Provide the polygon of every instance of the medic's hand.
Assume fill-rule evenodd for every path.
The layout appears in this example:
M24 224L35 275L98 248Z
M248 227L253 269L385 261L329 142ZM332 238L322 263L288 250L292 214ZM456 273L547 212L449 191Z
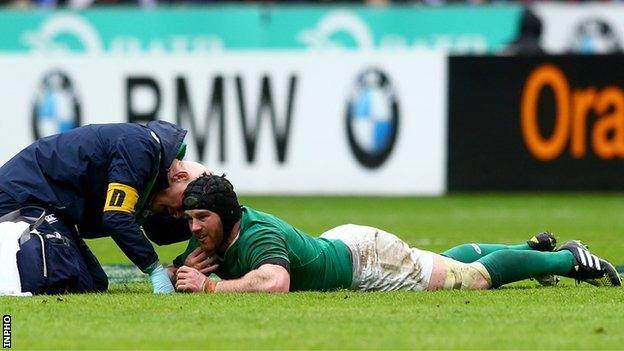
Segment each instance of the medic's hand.
M215 254L209 255L203 250L201 248L197 248L192 252L188 255L184 263L185 266L193 268L197 270L205 275L209 275L217 270L219 266L217 257Z
M216 283L211 281L210 279L199 271L193 268L185 266L181 266L177 271L177 277L176 288L178 291L191 292L213 292L216 286Z
M153 288L153 293L157 293L166 294L175 293L175 290L167 272L162 265L159 264L150 274L150 278Z

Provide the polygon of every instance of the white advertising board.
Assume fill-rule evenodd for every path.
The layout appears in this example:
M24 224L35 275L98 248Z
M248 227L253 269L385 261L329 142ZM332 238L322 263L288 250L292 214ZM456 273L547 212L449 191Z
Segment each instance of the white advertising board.
M217 172L225 172L242 194L334 194L435 195L444 193L446 179L446 56L429 52L401 51L397 52L317 53L273 52L238 54L183 55L86 55L66 56L0 55L0 103L2 107L0 149L0 164L39 137L55 133L76 124L123 122L159 119L177 123L189 130L187 159L203 162Z
M574 53L599 54L622 52L624 47L624 4L618 3L598 3L571 4L555 3L536 3L531 8L541 20L543 25L541 44L547 53L554 54Z

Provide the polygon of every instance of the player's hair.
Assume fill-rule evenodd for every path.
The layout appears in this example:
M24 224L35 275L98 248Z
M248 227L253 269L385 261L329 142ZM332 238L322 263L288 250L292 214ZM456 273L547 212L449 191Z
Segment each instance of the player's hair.
M230 181L225 178L225 175L218 176L204 173L188 185L183 195L183 202L184 210L199 209L204 209L209 210L218 214L223 225L224 239L228 236L236 222L240 220L242 213L242 209L238 202L237 196Z

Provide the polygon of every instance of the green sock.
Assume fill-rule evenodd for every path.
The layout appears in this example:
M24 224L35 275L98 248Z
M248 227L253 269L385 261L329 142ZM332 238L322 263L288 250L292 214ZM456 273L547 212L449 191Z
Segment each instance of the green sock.
M543 252L530 250L504 250L495 252L476 261L484 265L490 275L493 288L509 283L543 275L566 275L573 267L574 261L574 257L571 252L566 250L555 252Z
M500 250L532 250L528 244L524 243L524 244L513 245L497 244L465 244L454 247L440 254L442 255L464 263L472 263L483 257Z

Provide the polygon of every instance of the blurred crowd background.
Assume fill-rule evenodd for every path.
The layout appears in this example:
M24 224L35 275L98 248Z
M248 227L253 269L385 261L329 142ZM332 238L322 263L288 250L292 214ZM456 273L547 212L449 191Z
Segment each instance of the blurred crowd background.
M284 5L292 4L307 5L364 5L371 8L392 7L396 5L416 5L449 7L445 5L479 6L516 5L523 6L523 12L517 27L516 36L498 53L504 55L541 55L546 53L541 42L543 31L543 22L530 7L536 4L565 4L569 5L604 4L608 6L612 4L621 4L621 1L572 0L560 1L539 1L521 0L517 1L499 0L351 0L262 0L255 1L249 0L0 0L0 9L9 10L50 9L73 9L96 8L132 8L136 6L140 8L199 6L206 4L215 4ZM605 54L622 53L621 44L612 26L600 19L592 19L578 26L578 38L588 38L585 40L593 46L589 49L581 42L562 53ZM595 46L598 42L600 46L597 50Z
M539 2L550 2L548 1L526 0L254 0L141 0L0 0L0 6L19 8L43 8L56 7L81 8L90 6L113 5L134 5L152 7L150 6L166 5L225 4L243 4L247 3L252 4L363 4L374 6L380 6L396 4L415 4L438 5L465 4L483 5L484 4L507 4L512 3L529 4ZM564 0L560 1L552 1L559 3L578 3L597 2L601 3L622 2L618 0Z

